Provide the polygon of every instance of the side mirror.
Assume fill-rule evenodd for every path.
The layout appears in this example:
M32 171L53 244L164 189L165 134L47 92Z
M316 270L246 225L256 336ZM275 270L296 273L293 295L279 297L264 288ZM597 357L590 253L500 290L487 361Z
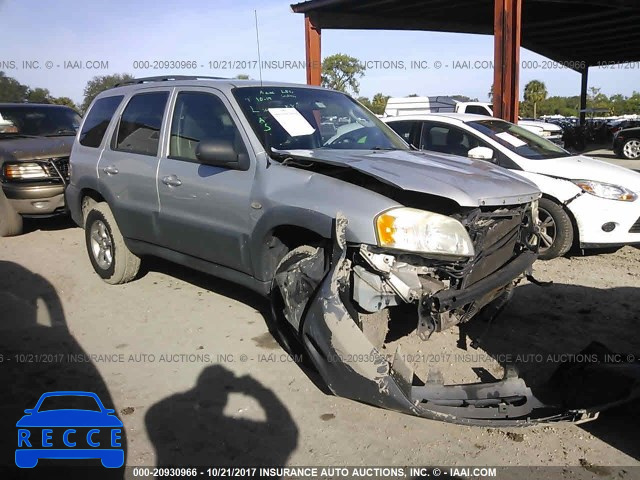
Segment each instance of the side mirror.
M468 157L472 159L491 161L494 155L494 151L487 147L483 147L479 146L481 147L476 147L468 151Z
M202 163L207 165L239 170L248 170L248 156L245 154L240 154L236 150L232 142L227 140L213 139L204 139L199 142L195 152L197 160Z
M115 409L105 409L105 413L107 414L111 414L115 413Z
M28 414L32 414L34 411L34 409L26 409L25 408L24 413Z

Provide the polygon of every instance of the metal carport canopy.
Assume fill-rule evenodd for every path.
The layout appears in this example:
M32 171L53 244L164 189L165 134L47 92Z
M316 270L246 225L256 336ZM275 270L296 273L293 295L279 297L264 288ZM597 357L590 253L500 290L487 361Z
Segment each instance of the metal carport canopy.
M293 12L306 14L308 24L318 32L322 29L350 29L415 30L483 34L498 34L498 3L510 4L522 9L517 16L503 31L507 34L510 26L517 28L521 25L520 33L515 43L555 61L562 62L583 74L583 85L586 90L586 67L603 64L622 63L640 60L640 27L640 2L633 0L520 0L496 0L312 0L292 5ZM514 70L514 74L517 83L518 72ZM309 35L307 35L307 48L309 48ZM517 60L514 65L517 71L518 64ZM496 42L496 55L499 46Z

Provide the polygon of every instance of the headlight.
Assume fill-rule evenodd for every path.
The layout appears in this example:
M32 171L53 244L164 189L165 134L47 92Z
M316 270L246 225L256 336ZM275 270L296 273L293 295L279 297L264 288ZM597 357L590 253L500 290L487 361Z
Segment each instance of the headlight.
M622 201L627 201L631 202L637 199L638 195L630 190L624 187L616 185L599 182L588 180L573 180L571 181L588 193L601 198Z
M22 163L18 164L4 164L4 178L11 180L32 180L49 178L49 176L40 164L36 163Z
M410 208L395 208L378 215L375 222L379 246L400 250L438 255L458 257L471 257L475 255L473 244L465 228L459 221L447 216L431 212Z

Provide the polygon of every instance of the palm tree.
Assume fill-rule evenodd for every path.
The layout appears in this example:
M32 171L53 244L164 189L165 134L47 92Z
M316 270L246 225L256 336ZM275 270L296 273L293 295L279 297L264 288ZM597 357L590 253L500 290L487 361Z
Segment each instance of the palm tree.
M541 102L545 100L548 92L544 83L538 80L532 80L526 84L524 91L524 99L531 104L533 104L533 115L535 119L537 115L537 103Z

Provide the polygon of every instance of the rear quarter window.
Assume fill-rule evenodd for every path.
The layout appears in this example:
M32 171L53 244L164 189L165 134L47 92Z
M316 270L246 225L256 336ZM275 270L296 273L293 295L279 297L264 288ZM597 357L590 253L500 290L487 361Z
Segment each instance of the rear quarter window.
M88 113L79 138L79 143L84 146L95 148L100 146L111 119L124 97L122 96L115 96L105 97L96 101Z

